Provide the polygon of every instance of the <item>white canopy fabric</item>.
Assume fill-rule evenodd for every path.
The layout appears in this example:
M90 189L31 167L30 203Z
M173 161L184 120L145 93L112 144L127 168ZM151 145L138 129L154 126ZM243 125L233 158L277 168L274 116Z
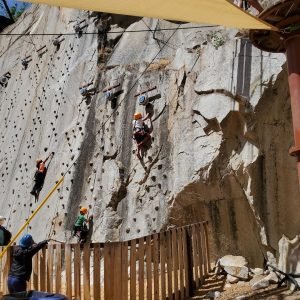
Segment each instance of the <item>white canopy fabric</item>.
M146 17L170 20L206 24L222 25L226 27L242 28L247 29L258 29L277 30L275 27L244 11L236 6L229 0L28 0L29 2L36 3L87 10L126 15Z

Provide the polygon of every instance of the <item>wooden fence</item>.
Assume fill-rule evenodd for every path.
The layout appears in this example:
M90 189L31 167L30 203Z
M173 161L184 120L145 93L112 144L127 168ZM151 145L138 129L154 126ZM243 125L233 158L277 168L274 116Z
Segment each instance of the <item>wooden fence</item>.
M33 270L28 289L60 293L67 295L69 299L99 300L103 299L110 300L119 299L184 299L192 295L193 291L201 286L210 268L207 222L203 222L124 242L108 243L96 243L86 244L82 247L78 244L49 244L47 248L42 249L33 259ZM1 263L0 287L3 294L7 293L6 282L11 261L11 251L7 252Z

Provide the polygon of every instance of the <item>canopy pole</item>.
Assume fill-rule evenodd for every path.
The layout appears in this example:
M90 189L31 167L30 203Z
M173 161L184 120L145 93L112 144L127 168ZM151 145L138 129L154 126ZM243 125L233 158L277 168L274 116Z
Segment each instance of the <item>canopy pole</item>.
M31 221L39 211L45 204L54 192L64 180L64 176L63 175L60 179L48 194L36 209L31 215L25 223L19 230L15 236L12 239L9 244L5 247L0 255L0 259L2 259L2 258L7 251L8 249L15 241L26 227L27 226L28 226Z

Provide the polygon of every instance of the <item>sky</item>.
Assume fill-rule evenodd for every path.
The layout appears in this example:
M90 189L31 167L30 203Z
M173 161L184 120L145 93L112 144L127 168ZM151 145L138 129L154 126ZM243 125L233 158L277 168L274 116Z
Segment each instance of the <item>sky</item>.
M12 0L7 0L7 3L9 7L15 6L16 4L17 8L20 8L24 6L24 5L28 6L31 4L24 2ZM2 15L7 16L6 11L3 9L2 4L3 4L2 0L0 0L0 15Z

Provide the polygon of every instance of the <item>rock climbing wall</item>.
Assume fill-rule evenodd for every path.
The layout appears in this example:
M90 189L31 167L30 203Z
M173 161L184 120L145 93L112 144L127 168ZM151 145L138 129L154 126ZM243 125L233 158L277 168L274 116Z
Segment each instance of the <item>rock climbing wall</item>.
M6 33L66 33L58 50L52 43L54 36L0 36L0 69L2 73L11 72L7 87L0 87L1 137L0 141L1 213L8 218L8 227L14 234L38 205L30 194L36 158L45 158L50 152L56 152L50 164L40 200L49 192L62 174L67 173L63 183L27 229L37 240L47 237L70 241L72 227L80 206L87 206L94 217L92 240L99 241L125 240L155 232L174 226L209 220L213 255L218 256L229 253L243 255L252 263L261 264L264 254L276 251L281 234L296 235L299 224L297 200L299 196L294 158L288 157L288 149L292 144L291 116L284 54L266 54L253 47L248 39L234 39L237 31L208 26L190 29L191 24L175 24L167 21L116 16L34 5L13 25L6 29ZM132 116L136 111L152 114L153 130L151 142L141 161L137 157L135 142L132 138ZM79 86L92 82L98 93L85 99L79 94ZM157 88L148 93L150 104L146 108L138 103L136 94L152 87ZM117 96L111 101L106 99L102 89L118 84L113 91ZM82 21L82 36L74 35L74 24ZM30 55L27 69L22 68L21 59ZM103 26L110 32L103 34Z

